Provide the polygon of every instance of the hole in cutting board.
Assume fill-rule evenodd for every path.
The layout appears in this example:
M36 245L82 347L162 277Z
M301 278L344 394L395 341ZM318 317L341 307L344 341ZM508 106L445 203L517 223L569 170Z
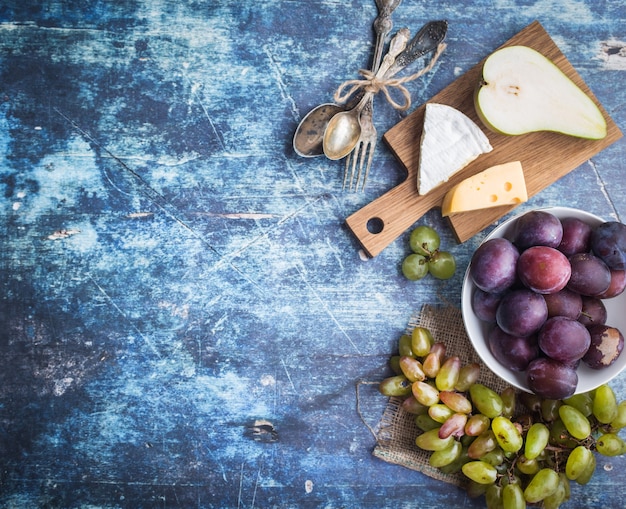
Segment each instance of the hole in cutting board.
M384 228L384 224L383 220L377 217L374 217L369 219L366 226L368 231L372 234L378 234L382 232Z

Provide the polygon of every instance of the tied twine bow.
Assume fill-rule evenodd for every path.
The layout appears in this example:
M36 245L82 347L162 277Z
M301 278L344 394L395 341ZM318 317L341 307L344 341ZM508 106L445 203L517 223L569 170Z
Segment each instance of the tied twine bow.
M411 105L411 98L410 93L404 84L419 78L432 69L447 45L442 42L438 46L436 51L428 65L419 71L409 76L401 78L377 78L373 71L362 69L358 71L365 79L360 79L348 80L341 84L334 95L334 99L337 103L342 104L346 102L353 94L362 89L367 93L371 93L375 94L382 91L392 107L400 111L405 111L409 109ZM388 89L393 88L398 90L404 98L404 103L400 103L393 99Z

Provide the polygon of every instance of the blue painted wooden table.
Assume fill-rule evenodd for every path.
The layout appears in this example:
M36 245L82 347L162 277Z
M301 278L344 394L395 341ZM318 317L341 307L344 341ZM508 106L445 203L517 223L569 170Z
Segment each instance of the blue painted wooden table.
M341 191L342 163L296 157L290 142L299 120L316 104L330 101L337 86L370 64L376 8L373 1L240 1L130 0L122 2L14 0L0 4L0 201L1 233L0 506L13 508L404 507L482 507L456 488L371 456L375 441L365 422L375 429L387 402L372 385L361 387L362 422L356 411L355 381L382 379L399 335L423 304L459 303L463 273L470 255L490 229L459 246L435 210L419 221L436 227L460 266L451 281L406 282L398 269L408 249L406 234L370 261L360 256L358 243L344 226L345 218L404 179L401 168L384 144L380 142L366 191L357 194ZM431 18L449 20L448 48L431 73L408 85L415 106L424 102L532 21L539 20L623 131L626 127L626 8L622 2L587 0L480 0L472 2L405 0L394 14L395 26L416 29ZM522 206L520 210L549 205L575 206L610 219L626 220L626 140L622 139ZM626 458L602 459L590 485L575 489L567 507L623 508ZM380 135L405 117L376 97L375 120ZM250 428L256 420L269 420L275 433L255 435ZM620 398L626 398L625 375L611 384Z

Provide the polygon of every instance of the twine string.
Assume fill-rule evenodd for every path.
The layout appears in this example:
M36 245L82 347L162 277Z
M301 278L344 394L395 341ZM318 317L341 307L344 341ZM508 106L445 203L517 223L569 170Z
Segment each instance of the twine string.
M446 48L446 44L442 42L438 46L436 51L428 65L411 75L400 78L387 78L383 77L379 78L372 71L363 69L359 71L363 79L348 80L341 84L334 95L334 99L338 104L343 104L358 91L362 89L369 94L375 94L382 92L392 107L400 111L405 111L409 109L411 105L411 96L405 84L415 80L421 77L432 69L440 56ZM400 92L404 100L403 102L398 102L391 96L390 89L395 89Z

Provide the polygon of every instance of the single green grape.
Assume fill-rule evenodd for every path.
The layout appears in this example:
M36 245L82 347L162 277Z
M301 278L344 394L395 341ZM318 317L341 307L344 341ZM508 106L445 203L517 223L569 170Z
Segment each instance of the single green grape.
M454 387L458 380L462 364L461 359L457 356L450 356L445 360L435 378L435 383L438 390L443 391L449 391L454 389Z
M423 414L419 414L415 417L414 421L416 425L420 430L424 432L436 429L438 430L441 426L441 424L434 420L429 416L427 412Z
M484 432L475 439L468 447L468 456L472 459L479 459L485 454L497 448L498 444L495 436L492 430L490 429Z
M428 268L433 277L443 280L449 279L454 275L456 268L456 263L455 259L451 253L446 251L437 251L428 258Z
M584 471L576 478L575 482L580 485L585 485L589 482L593 475L595 471L597 462L596 457L593 453L591 456L591 460Z
M384 396L393 397L401 397L411 395L412 386L411 382L403 375L395 375L382 380L379 385L379 390Z
M496 437L496 439L500 447L506 452L514 453L520 450L523 445L523 439L517 427L507 418L503 416L496 416L492 422L492 429Z
M617 456L626 453L626 443L619 435L612 433L607 433L599 437L596 443L596 448L599 453L604 456Z
M424 450L432 452L448 448L455 440L452 436L442 439L439 436L439 428L434 428L423 433L417 436L415 442L418 447Z
M428 226L422 225L416 228L411 232L409 241L410 247L413 252L424 256L428 256L438 250L440 245L440 236L434 229Z
M588 393L582 393L576 394L565 399L563 402L577 409L587 417L588 417L592 414L593 404L593 400L590 394Z
M490 418L496 417L502 413L503 407L503 401L499 394L482 384L476 383L471 386L469 390L472 401L478 412Z
M497 471L495 467L484 461L477 460L475 461L470 461L462 466L462 473L471 480L481 484L493 484L497 478Z
M457 441L453 441L450 446L444 449L438 451L434 451L431 455L429 459L430 465L436 468L440 468L444 466L448 465L455 461L461 456L462 447L461 443Z
M600 423L608 424L618 416L618 406L615 394L611 387L606 384L600 386L596 389L593 404L593 414Z
M461 368L457 382L454 389L460 392L464 392L468 391L472 384L476 383L479 377L480 373L480 365L477 363L471 363L465 365Z
M543 423L537 422L530 427L526 435L524 455L530 460L537 458L548 444L550 432L548 427Z
M516 483L511 483L503 487L502 493L502 497L503 507L506 509L526 509L526 500L525 502L523 491L520 485Z
M559 486L560 480L559 474L554 470L550 468L543 468L535 474L527 486L524 491L524 498L529 503L537 503L556 492Z
M592 460L593 455L592 451L581 445L571 451L566 462L565 473L568 479L572 480L576 480L582 473L586 471Z
M429 271L429 263L426 257L422 255L413 253L409 255L403 260L402 267L402 274L408 279L412 281L416 281L425 277Z
M618 406L618 412L616 417L611 421L610 426L612 431L617 431L625 427L626 427L626 400L620 402Z
M576 439L583 440L591 434L591 425L587 417L574 407L566 404L564 404L558 408L559 415L570 435Z
M409 356L401 356L399 360L399 366L403 374L410 382L421 381L425 380L426 376L424 373L421 362L414 358Z
M432 345L434 344L434 340L432 335L428 328L421 327L417 326L412 330L411 334L412 342L411 340L412 349L416 356L421 357L425 357L431 350Z

